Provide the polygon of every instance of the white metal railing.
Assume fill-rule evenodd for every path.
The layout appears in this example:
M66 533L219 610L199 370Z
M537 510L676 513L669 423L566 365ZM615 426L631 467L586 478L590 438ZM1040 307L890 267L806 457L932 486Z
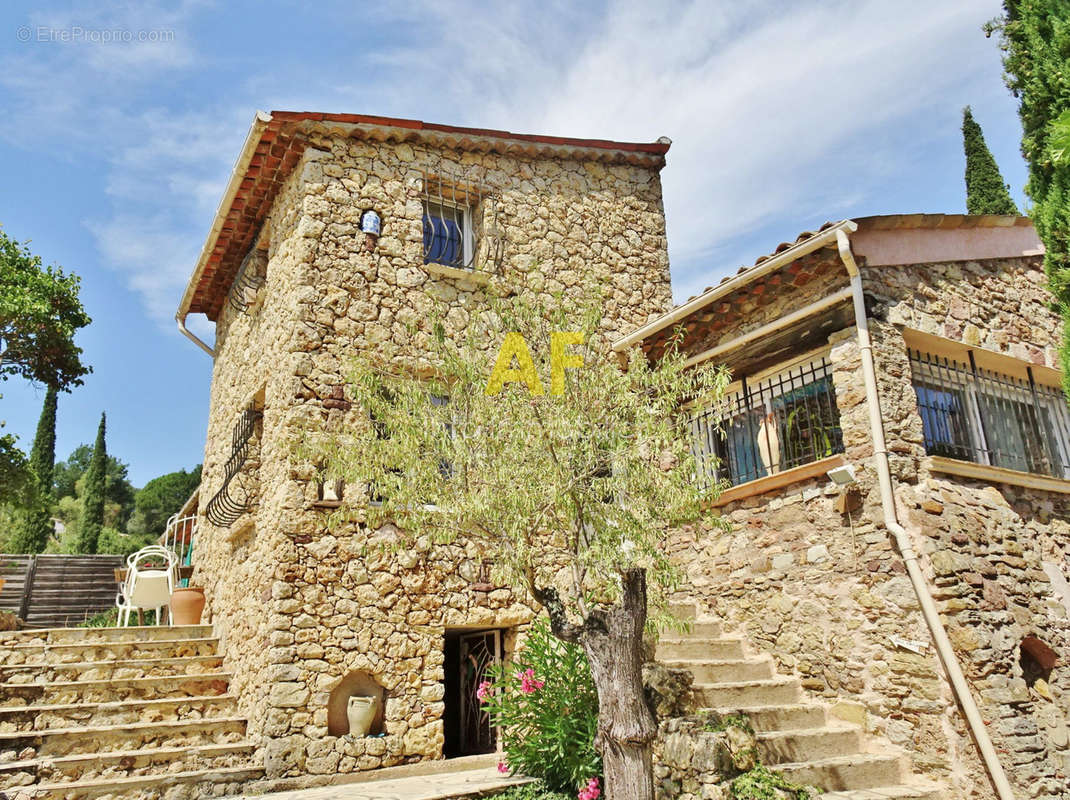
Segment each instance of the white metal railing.
M161 544L176 554L178 565L192 565L192 557L197 527L197 515L181 516L175 514L168 520ZM184 579L180 582L183 587L188 585L188 579Z

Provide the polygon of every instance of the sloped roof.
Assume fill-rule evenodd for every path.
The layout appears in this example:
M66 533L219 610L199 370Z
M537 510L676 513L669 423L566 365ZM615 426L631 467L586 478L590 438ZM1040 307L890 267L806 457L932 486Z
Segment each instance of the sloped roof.
M666 136L651 144L522 134L497 130L452 126L413 120L374 116L309 112L275 111L257 113L180 306L178 314L203 313L213 320L218 318L226 293L284 181L301 158L309 134L335 135L380 142L419 142L439 147L468 151L491 152L528 157L569 158L631 164L661 169L671 142Z

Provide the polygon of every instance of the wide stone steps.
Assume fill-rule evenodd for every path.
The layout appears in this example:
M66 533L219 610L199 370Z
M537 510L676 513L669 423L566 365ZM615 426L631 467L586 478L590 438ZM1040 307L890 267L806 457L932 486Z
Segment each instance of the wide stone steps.
M128 798L132 800L194 800L200 798L240 793L245 783L258 779L264 773L262 768L251 766L230 767L141 775L128 777L89 779L67 782L36 784L25 788L33 800L91 800L95 798Z
M231 675L224 671L217 640L208 626L150 627L129 628L50 629L0 634L0 795L65 800L137 798L141 800L185 800L240 791L244 783L261 778L264 770L251 762L256 748L247 738L247 723L228 689Z
M145 658L167 658L214 655L218 648L218 639L207 637L205 638L51 644L31 644L17 645L0 650L0 668L8 666L42 666L48 664L109 662Z
M152 775L161 772L178 772L246 766L255 749L255 744L247 739L231 743L142 749L134 751L122 750L55 757L44 757L0 763L0 787L7 789L37 783L70 783L75 781L115 779Z
M16 732L0 734L0 757L15 753L20 758L36 758L53 755L66 755L114 750L135 750L145 748L191 746L210 743L232 743L244 739L246 722L242 717L221 717L209 719L79 727Z
M698 706L715 710L720 716L744 715L755 730L760 761L797 783L820 787L822 800L938 800L942 788L925 782L910 773L908 760L892 747L866 746L861 727L830 718L825 706L805 701L799 679L778 675L769 655L750 655L743 638L722 635L719 621L702 617L693 602L671 603L672 613L689 624L689 632L668 631L658 640L657 658L670 667L689 670L693 676L693 698Z
M138 658L91 662L28 664L0 667L0 681L8 684L43 683L69 681L74 677L84 681L110 679L124 679L150 677L195 675L221 669L223 657L213 654L164 658Z
M669 667L689 670L698 684L710 683L763 680L774 678L773 661L767 657L741 660L719 660L669 661L663 662Z
M82 681L63 681L40 684L34 683L0 684L0 708L33 705L58 705L77 702L99 703L123 700L140 700L225 694L232 676L228 672L216 671L201 674L178 676L171 675L121 679L111 678Z
M692 686L695 699L703 708L714 708L722 706L747 706L768 705L781 703L792 704L798 701L800 693L800 685L798 679L778 677L763 680L739 681L701 684L697 683Z
M815 728L765 732L757 735L758 748L762 763L769 765L776 765L814 759L821 759L854 754L860 752L862 745L862 730L856 726L831 727L824 726Z
M124 700L96 703L73 703L16 707L0 707L0 733L67 728L78 725L126 724L146 721L153 722L213 718L237 715L236 697L226 694L142 700Z

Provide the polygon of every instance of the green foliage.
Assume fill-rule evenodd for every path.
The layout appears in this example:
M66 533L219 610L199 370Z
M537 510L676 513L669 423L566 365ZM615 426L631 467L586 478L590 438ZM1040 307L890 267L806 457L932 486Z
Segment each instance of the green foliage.
M598 700L586 656L580 646L561 641L554 636L546 619L542 617L531 626L528 636L513 663L491 668L491 687L483 702L494 724L501 728L505 762L512 771L537 778L554 791L574 791L593 777L601 775L601 760L594 746L598 720Z
M24 505L32 493L33 485L33 477L26 454L18 447L16 437L10 434L0 435L0 504ZM0 421L0 429L4 426Z
M968 105L964 110L962 128L966 161L965 178L967 196L966 201L968 214L1019 214L1018 210L1010 195L1009 190L984 139L981 127L973 118L971 110Z
M1045 248L1045 270L1064 319L1064 340L1061 353L1063 363L1064 389L1070 398L1070 162L1065 156L1070 124L1066 115L1070 108L1070 2L1066 0L1004 0L1004 17L987 25L987 31L1000 30L1006 83L1019 102L1019 115L1023 126L1022 152L1029 166L1029 178L1026 190L1033 202L1031 216Z
M713 732L718 732L723 731L729 727L735 727L740 729L749 734L753 735L754 731L753 727L748 717L742 714L735 714L721 715L711 711L703 726L707 730Z
M66 391L83 383L82 378L92 370L81 362L81 350L73 341L76 331L91 322L79 299L80 279L74 274L65 274L60 267L43 267L41 259L0 229L0 380L15 375Z
M128 478L128 465L108 454L106 461L105 498L106 502L105 523L121 528L127 524L135 508L137 490L133 487ZM91 446L83 444L76 448L67 459L56 464L54 471L55 498L61 502L65 497L81 497L84 490L84 479L92 458L93 450Z
M758 763L751 770L736 777L729 786L730 797L734 800L781 800L786 794L794 800L810 800L814 795L809 787L790 782L780 773L771 770Z
M114 627L118 626L118 608L111 608L92 616L76 627L87 628Z
M103 527L97 540L96 553L101 554L111 554L128 555L148 545L155 543L159 534L134 534L124 533L110 526Z
M500 793L490 796L496 800L575 800L575 792L566 793L553 790L544 784L538 781L511 787Z
M106 434L106 415L102 413L92 457L85 478L85 492L83 497L80 532L77 552L89 554L97 553L98 542L104 525L105 507L105 490L107 455L105 438Z
M50 508L52 503L52 482L55 457L55 437L57 402L57 391L49 386L46 393L28 465L33 477L33 502L27 503L18 525L8 544L12 553L43 553L54 532Z
M673 524L702 517L708 495L696 487L688 421L679 410L686 399L721 395L728 375L712 366L684 370L684 358L673 348L654 365L636 348L628 353L626 370L608 352L599 303L585 310L564 302L550 310L513 298L473 315L468 327L453 340L438 321L425 333L431 376L417 375L404 363L382 363L374 352L361 353L354 362L348 389L355 406L364 409L367 422L324 433L318 422L311 424L297 455L312 464L323 464L322 478L339 478L366 491L349 491L335 521L357 518L374 527L394 520L409 538L424 536L443 543L462 538L477 542L495 565L495 578L542 594L565 565L572 580L556 589L561 605L573 619L582 619L596 607L614 603L620 592L622 570L639 567L646 570L651 603L657 609L679 579L663 545ZM580 331L584 343L569 349L583 364L567 371L561 393L531 394L523 383L507 383L499 394L485 393L497 352L507 332L519 332L528 344L543 386L550 388L550 331Z
M199 485L201 478L201 465L190 471L181 470L161 476L150 481L136 494L134 511L127 525L127 533L142 536L157 536L164 532L168 518L176 513Z

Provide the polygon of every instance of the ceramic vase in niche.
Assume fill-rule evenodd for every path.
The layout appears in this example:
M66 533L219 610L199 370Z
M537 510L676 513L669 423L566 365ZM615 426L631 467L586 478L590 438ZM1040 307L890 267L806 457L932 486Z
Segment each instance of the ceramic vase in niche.
M370 696L351 696L348 701L347 712L349 723L349 735L354 736L366 736L369 732L377 710L377 698Z

